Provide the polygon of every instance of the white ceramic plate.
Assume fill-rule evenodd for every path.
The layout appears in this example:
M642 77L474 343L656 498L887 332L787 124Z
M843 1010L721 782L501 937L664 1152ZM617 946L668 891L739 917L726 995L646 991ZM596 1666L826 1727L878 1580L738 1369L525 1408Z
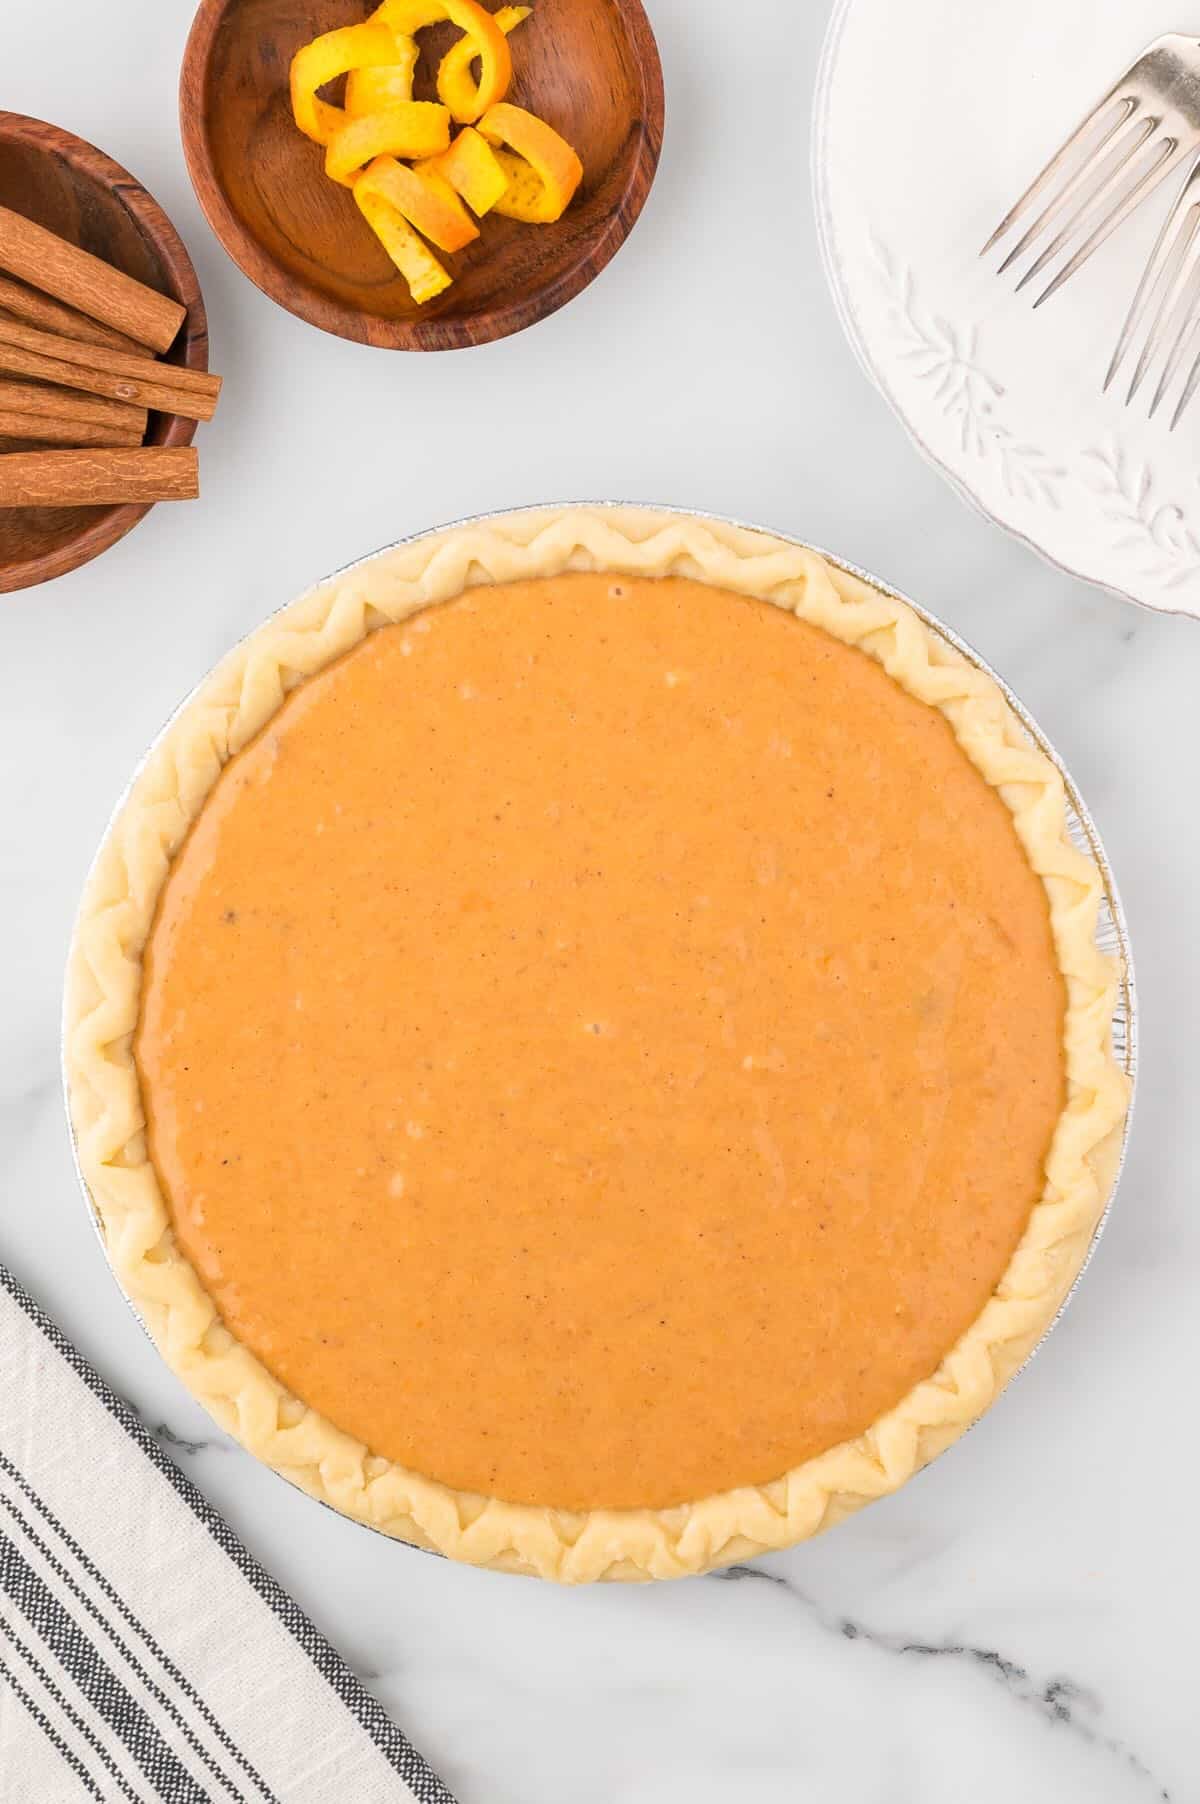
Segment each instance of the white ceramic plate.
M1161 0L836 0L818 84L813 159L818 230L836 305L858 356L925 454L982 510L1061 567L1150 607L1200 616L1200 397L1172 435L1169 405L1148 419L1149 384L1133 409L1123 407L1124 386L1103 396L1101 383L1137 281L1179 181L1172 176L1061 291L1034 314L1035 285L1016 296L1015 271L998 278L999 250L982 262L977 253L994 226L1071 129L1155 35L1190 29L1186 6Z

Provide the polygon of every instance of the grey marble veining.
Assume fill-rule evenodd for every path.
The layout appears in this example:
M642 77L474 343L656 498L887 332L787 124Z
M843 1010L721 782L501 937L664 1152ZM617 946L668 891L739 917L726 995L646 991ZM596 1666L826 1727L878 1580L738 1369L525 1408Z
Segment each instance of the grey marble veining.
M165 1422L155 1422L150 1427L150 1431L167 1453L178 1462L185 1456L195 1456L203 1453L228 1451L228 1444L215 1438L195 1439L179 1435L172 1431Z
M830 1617L784 1573L772 1571L765 1560L757 1564L734 1566L708 1576L710 1580L759 1582L773 1585L813 1618L822 1631L908 1660L961 1662L985 1678L1002 1686L1014 1701L1032 1709L1046 1721L1081 1737L1085 1743L1112 1755L1151 1787L1154 1795L1169 1802L1171 1796L1135 1751L1102 1729L1103 1705L1098 1695L1065 1675L1040 1679L1010 1655L997 1649L954 1639L936 1641L895 1632L882 1632L848 1615Z
M826 7L773 0L648 0L664 56L670 121L660 177L633 239L587 293L530 334L473 352L390 358L314 333L259 296L216 247L192 198L178 146L174 83L190 9L128 0L121 17L140 55L115 57L106 10L69 0L5 20L5 103L89 135L149 183L192 248L210 309L214 364L227 378L221 413L200 435L203 500L155 511L120 549L53 586L0 600L0 1257L11 1264L364 1676L470 1804L1107 1804L1200 1800L1200 1738L1194 1699L1199 1601L1194 1550L1200 1214L1193 1203L1200 1152L1195 771L1200 767L1200 626L1136 611L1051 570L962 505L915 453L840 339L816 256L807 196L808 98ZM980 1426L901 1493L811 1544L733 1575L678 1585L573 1592L466 1570L386 1542L320 1509L235 1448L169 1376L115 1290L74 1182L58 1091L58 1015L63 957L79 886L114 797L165 715L234 638L321 573L405 533L477 510L585 493L682 503L776 526L832 548L909 591L977 646L1017 690L1072 767L1113 858L1138 958L1142 1060L1138 1118L1121 1198L1084 1284L1050 1343ZM764 46L778 46L781 105L752 139L745 131L745 98L762 94ZM328 466L322 422L341 421L339 463ZM506 455L474 454L504 421Z

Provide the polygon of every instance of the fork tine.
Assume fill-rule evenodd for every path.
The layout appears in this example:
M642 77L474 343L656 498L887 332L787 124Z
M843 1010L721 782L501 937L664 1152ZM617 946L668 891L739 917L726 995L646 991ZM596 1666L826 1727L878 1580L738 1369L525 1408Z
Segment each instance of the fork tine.
M1052 240L1042 251L1017 284L1017 293L1033 279L1064 246L1099 205L1128 174L1131 165L1153 136L1161 121L1154 116L1138 120L1125 135L1125 143L1117 146L1090 174L1096 179ZM1052 217L1065 201L1076 198L1070 187L1042 218Z
M1193 303L1184 316L1176 340L1152 401L1149 418L1153 418L1165 396L1168 387L1195 337L1197 322L1194 297ZM1180 407L1184 404L1182 397Z
M1118 116L1117 121L1073 172L1058 192L1047 204L1000 264L997 273L1002 274L1025 252L1046 228L1089 183L1096 183L1106 170L1111 174L1114 167L1119 170L1145 143L1160 122L1156 119L1141 119L1131 124L1137 111L1137 101L1132 101L1124 117ZM1124 153L1113 166L1112 159L1121 146L1114 144L1112 150L1107 149L1127 124ZM1094 189L1088 193L1094 197Z
M1158 236L1125 320L1103 384L1103 391L1107 392L1121 365L1156 286L1178 244L1180 211L1191 180L1190 175L1183 190L1173 206ZM1149 334L1152 338L1156 335L1161 317L1161 309Z
M1104 115L1105 110L1120 102L1112 125L1092 154L1091 161L1136 108L1136 100L1130 96L1120 97L1120 90L1126 84L1122 81L1109 91L1084 119L1004 217L982 248L980 255L985 256L1027 210L1035 203Z
M1200 384L1200 355L1199 353L1193 363L1180 399L1171 420L1170 431L1173 433Z
M1134 372L1125 405L1132 402L1162 345L1165 332L1173 319L1195 269L1196 258L1193 254L1200 225L1200 206L1192 205L1182 214L1174 210L1163 233L1175 223L1174 240L1169 254L1162 264L1163 283L1161 297Z
M1155 415L1186 353L1197 323L1197 304L1200 300L1200 264L1195 264L1181 290L1178 302L1169 324L1178 328L1170 349L1150 407L1150 418Z
M1161 341L1161 335L1186 281L1186 258L1197 228L1197 206L1200 202L1200 155L1196 153L1159 234L1130 308L1104 382L1105 391L1114 379L1160 281L1164 283L1162 296L1128 396L1132 399Z
M1034 303L1035 308L1039 307L1064 285L1136 208L1147 194L1160 183L1185 153L1185 147L1176 140L1168 139L1163 141L1162 151L1056 275Z

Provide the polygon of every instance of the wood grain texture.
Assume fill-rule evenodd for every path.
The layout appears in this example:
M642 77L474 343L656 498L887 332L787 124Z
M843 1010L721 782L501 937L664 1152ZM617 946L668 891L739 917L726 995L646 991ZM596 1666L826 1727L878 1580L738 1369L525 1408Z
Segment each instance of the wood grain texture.
M297 132L288 103L288 70L293 53L318 34L367 16L365 0L201 0L185 52L180 93L184 149L200 205L228 253L258 287L292 313L330 332L382 348L439 351L502 338L547 316L581 291L611 259L636 221L654 179L662 138L665 102L657 48L640 0L534 0L534 12L512 37L515 76L509 98L542 116L577 148L585 168L581 190L560 222L537 227L488 215L479 239L444 262L455 279L446 292L420 308L359 215L351 194L324 176L322 150ZM437 61L458 33L444 25L422 33L416 94L431 99Z
M192 446L49 450L0 455L0 509L99 505L195 499L199 494L197 453Z
M0 112L0 202L173 298L186 309L186 321L166 360L187 370L206 370L208 361L207 325L199 286L185 247L159 207L126 170L94 147L55 126L17 114ZM109 548L133 528L148 510L148 502L83 508L11 509L0 512L0 593L22 589L72 570ZM179 446L191 443L196 424L176 415L150 414L145 441L152 445Z

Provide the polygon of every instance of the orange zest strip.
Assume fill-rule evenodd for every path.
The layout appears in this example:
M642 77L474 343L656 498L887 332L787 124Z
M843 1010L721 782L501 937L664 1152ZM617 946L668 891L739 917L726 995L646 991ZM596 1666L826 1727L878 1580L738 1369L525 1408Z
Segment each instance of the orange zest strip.
M538 190L523 171L502 155L497 156L510 179L504 196L494 204L497 213L538 223L550 223L560 218L577 189L583 174L581 162L572 147L546 123L524 109L504 102L490 108L479 122L479 133L494 146L506 145L521 158L541 184Z
M559 216L547 195L545 184L535 169L522 157L497 146L494 152L505 186L493 209L498 215L527 223L551 223Z
M423 167L440 176L463 198L474 213L481 217L491 210L506 192L511 178L501 166L496 152L472 126L466 126L457 134L448 150L429 160Z
M420 305L433 298L450 285L451 278L433 254L390 202L371 188L369 176L364 175L354 185L354 196L360 210L409 286L414 300Z
M293 115L298 128L316 142L325 146L345 121L344 109L318 99L318 89L352 69L395 63L397 51L395 35L386 25L373 19L362 24L341 28L322 35L296 53L290 67L290 90Z
M398 34L412 37L418 31L446 19L447 14L442 0L383 0L371 18L385 24Z
M475 7L487 24L464 29L464 34L443 57L438 69L437 88L439 99L449 107L456 123L465 124L477 120L488 107L502 100L511 80L512 72L511 55L505 47L500 60L496 61L495 32L505 37L530 14L529 6L506 6L492 16ZM474 78L472 66L478 60L481 66L479 81ZM452 0L446 0L448 10Z
M348 118L355 118L382 111L413 99L413 77L419 48L411 37L398 36L395 41L397 53L395 63L355 68L348 71L345 94L345 110Z
M450 117L447 109L436 103L409 101L398 103L385 111L350 120L333 135L326 150L325 170L331 178L347 186L353 186L358 172L380 155L420 158L435 155L449 147Z
M457 251L479 236L478 229L448 181L428 167L413 169L391 157L383 156L374 160L356 184L356 196L361 192L385 199L418 231L440 249L449 252Z

